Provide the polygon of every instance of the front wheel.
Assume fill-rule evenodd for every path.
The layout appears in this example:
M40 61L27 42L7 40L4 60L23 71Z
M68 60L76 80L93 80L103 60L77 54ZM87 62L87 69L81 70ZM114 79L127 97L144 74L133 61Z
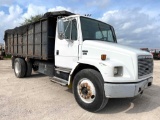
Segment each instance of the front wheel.
M84 109L91 112L96 112L104 108L108 101L109 100L105 97L104 88L104 83L103 79L101 75L98 71L91 69L84 69L77 73L77 74L74 79L73 84L73 90L75 98L78 104Z

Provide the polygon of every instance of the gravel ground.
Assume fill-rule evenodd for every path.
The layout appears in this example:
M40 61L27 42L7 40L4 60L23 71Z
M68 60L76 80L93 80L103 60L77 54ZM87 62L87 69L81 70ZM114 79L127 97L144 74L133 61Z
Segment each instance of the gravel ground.
M78 106L70 89L67 88L55 83L50 81L49 77L39 74L34 73L31 77L20 79L16 78L12 69L11 68L11 60L1 60L0 63L0 120L55 120L59 119L66 120L64 119L71 120L107 120L117 120L160 120L160 79L160 61L154 61L154 81L152 87L146 90L143 95L135 98L125 99L110 99L107 105L104 110L103 110L98 113L91 113L84 110Z

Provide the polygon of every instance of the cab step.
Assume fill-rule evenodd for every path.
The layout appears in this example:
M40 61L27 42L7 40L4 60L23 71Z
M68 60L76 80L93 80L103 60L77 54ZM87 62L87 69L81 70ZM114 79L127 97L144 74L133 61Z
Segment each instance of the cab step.
M59 84L63 86L67 86L68 85L68 81L64 80L64 79L53 76L55 77L51 78L51 81Z
M67 68L63 68L57 67L59 68L55 68L55 71L60 71L66 73L70 73L71 71L72 70Z

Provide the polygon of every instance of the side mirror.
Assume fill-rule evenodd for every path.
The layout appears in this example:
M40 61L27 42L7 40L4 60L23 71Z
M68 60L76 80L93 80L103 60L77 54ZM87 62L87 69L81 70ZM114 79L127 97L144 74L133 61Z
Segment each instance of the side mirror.
M58 25L58 35L60 39L64 39L64 23L63 19L58 19L58 23L57 21Z

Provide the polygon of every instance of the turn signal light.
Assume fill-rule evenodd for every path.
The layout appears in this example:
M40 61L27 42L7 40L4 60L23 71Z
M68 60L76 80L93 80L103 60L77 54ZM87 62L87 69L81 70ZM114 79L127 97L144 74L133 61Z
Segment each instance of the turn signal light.
M101 56L101 60L106 60L106 54L102 54Z

